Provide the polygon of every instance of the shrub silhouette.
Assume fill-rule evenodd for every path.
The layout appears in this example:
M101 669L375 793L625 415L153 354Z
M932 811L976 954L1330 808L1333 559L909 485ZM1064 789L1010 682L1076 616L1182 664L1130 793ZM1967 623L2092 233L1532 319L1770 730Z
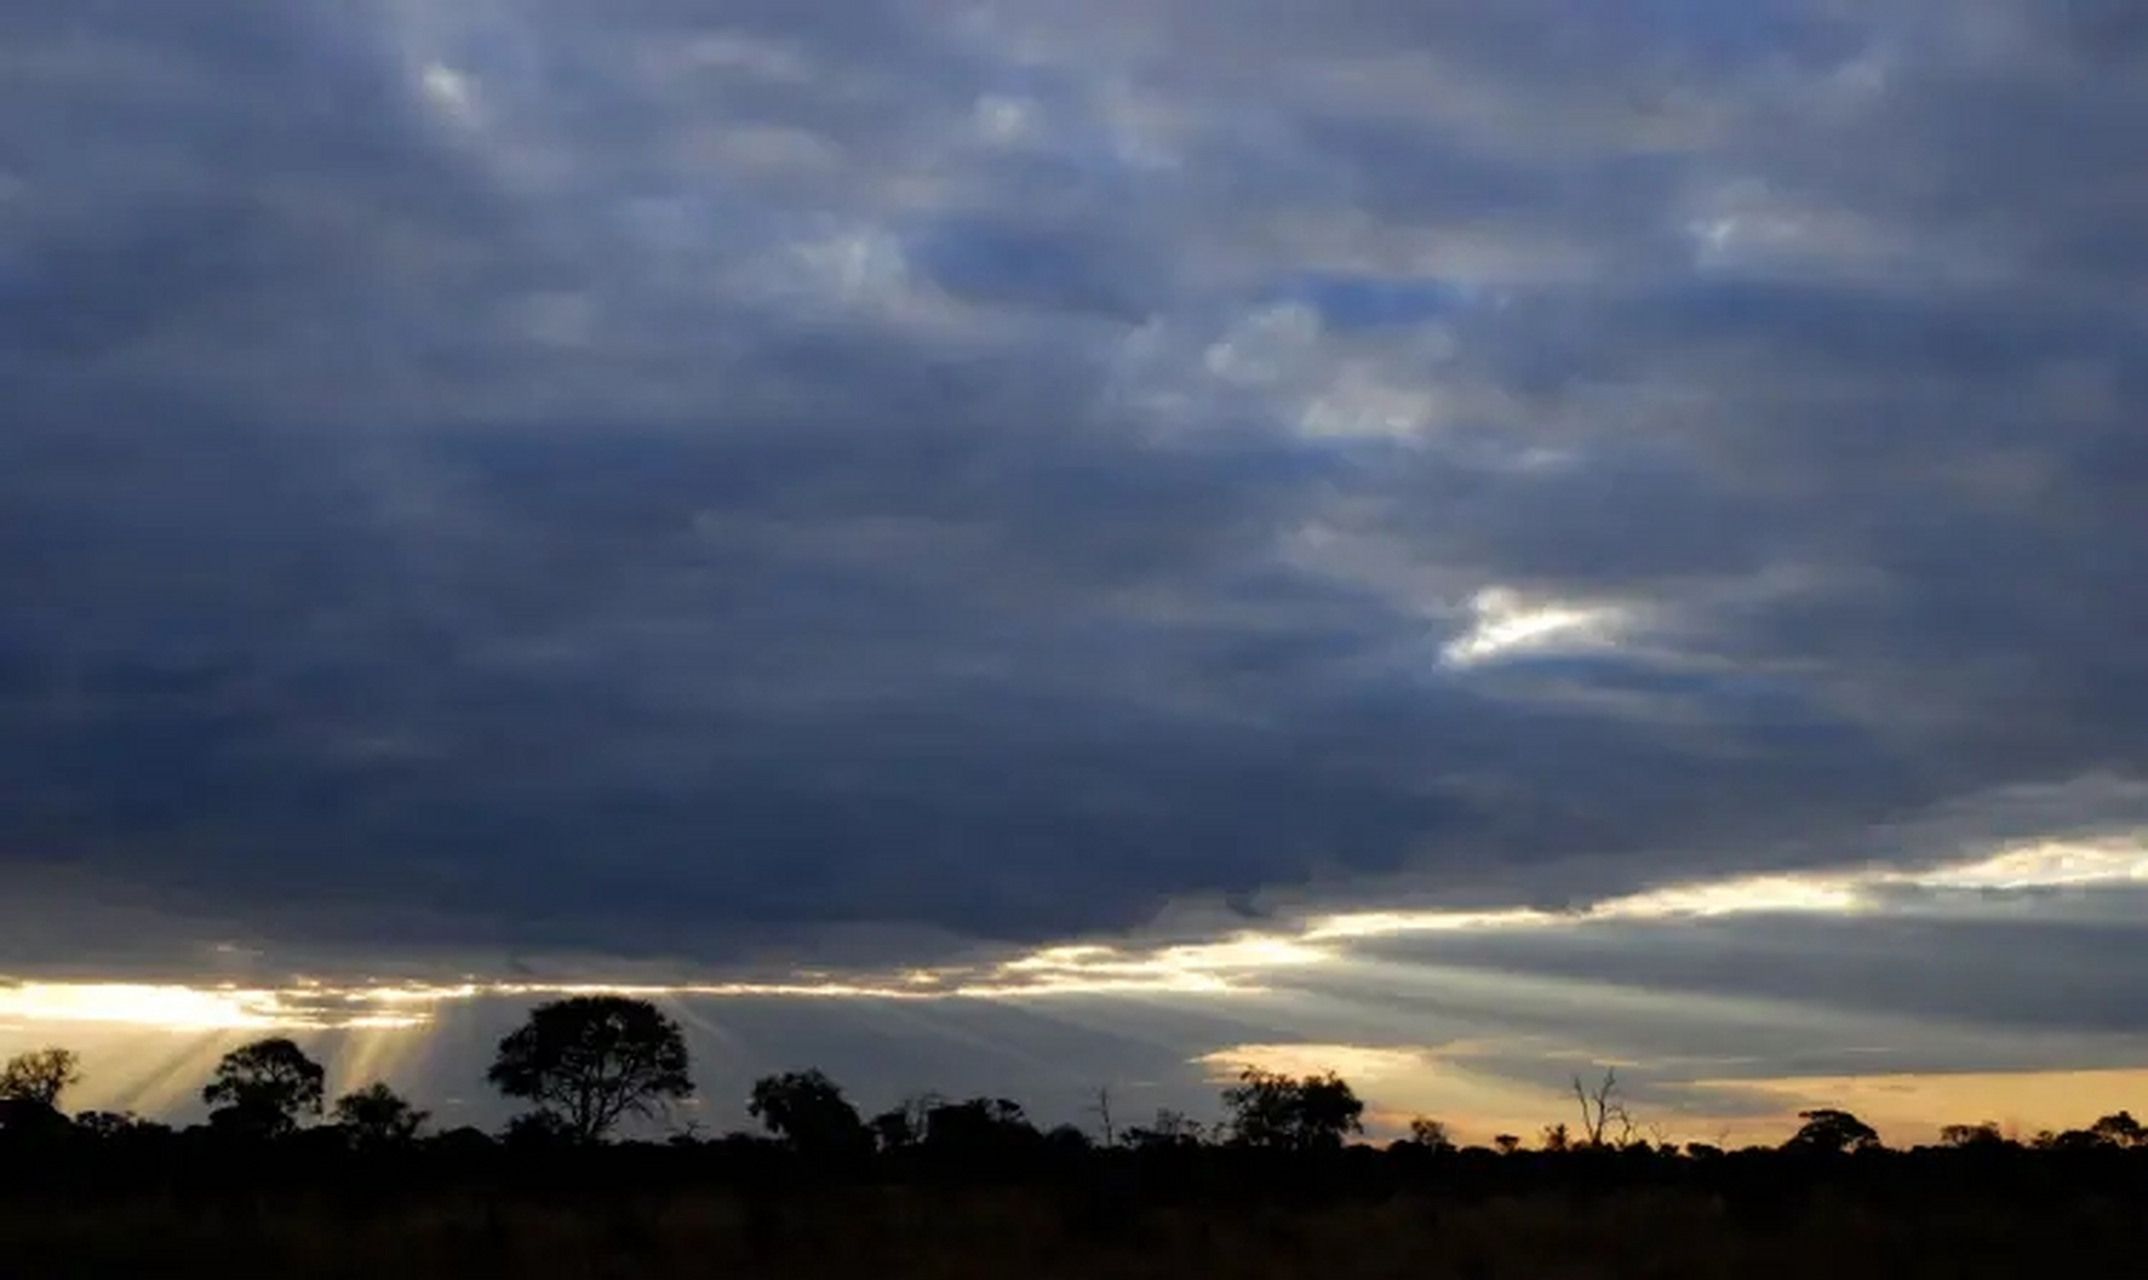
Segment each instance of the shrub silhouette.
M363 1148L376 1148L406 1144L414 1139L429 1119L429 1113L415 1107L385 1084L377 1082L362 1089L343 1095L334 1104L333 1117L354 1145Z

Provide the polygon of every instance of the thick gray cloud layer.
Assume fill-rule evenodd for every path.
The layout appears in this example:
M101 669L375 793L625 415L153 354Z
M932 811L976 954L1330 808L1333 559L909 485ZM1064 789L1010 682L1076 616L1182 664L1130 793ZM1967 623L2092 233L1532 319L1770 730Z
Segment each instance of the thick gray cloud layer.
M1556 901L1726 870L1889 856L1899 824L1992 812L1990 798L2148 769L2148 604L2132 583L2148 474L2140 224L2148 201L2148 31L2124 4L1911 0L1866 4L1312 2L723 5L629 2L43 5L8 0L0 24L0 852L11 891L153 900L186 926L71 939L116 954L236 935L296 946L593 950L720 958L853 925L1019 941L1142 924L1167 902L1401 879L1463 901ZM1608 635L1456 664L1484 591L1598 612ZM2127 789L2073 785L2045 827L2092 830L2139 820Z

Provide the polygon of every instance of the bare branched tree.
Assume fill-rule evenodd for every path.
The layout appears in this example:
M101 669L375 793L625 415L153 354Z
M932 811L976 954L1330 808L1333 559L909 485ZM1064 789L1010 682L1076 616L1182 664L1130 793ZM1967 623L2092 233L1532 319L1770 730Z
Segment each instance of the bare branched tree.
M1625 1146L1632 1142L1635 1122L1620 1096L1620 1088L1614 1069L1606 1068L1601 1081L1593 1091L1586 1087L1578 1075L1573 1077L1571 1085L1581 1111L1581 1145L1593 1148L1610 1145Z
M1115 1146L1117 1142L1117 1133L1113 1116L1110 1090L1108 1086L1099 1088L1096 1093L1096 1100L1089 1109L1098 1117L1103 1145L1107 1147Z

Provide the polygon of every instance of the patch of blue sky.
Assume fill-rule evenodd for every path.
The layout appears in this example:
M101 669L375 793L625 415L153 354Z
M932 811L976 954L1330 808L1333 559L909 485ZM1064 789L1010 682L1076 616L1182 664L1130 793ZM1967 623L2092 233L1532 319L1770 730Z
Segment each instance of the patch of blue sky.
M1154 290L1161 275L1139 246L1126 239L1083 227L1032 227L1010 218L959 217L940 220L917 229L905 244L912 263L948 291L978 301L1080 314L1099 314L1134 320L1148 314L1162 302Z
M1475 302L1478 292L1466 284L1425 277L1395 277L1329 272L1305 272L1286 281L1275 291L1274 302L1297 302L1317 310L1326 328L1345 331L1416 325L1452 314Z

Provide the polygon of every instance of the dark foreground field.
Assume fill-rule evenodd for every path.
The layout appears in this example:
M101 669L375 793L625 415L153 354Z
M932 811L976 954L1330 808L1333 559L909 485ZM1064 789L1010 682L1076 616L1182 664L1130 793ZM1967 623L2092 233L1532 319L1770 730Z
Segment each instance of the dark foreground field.
M712 1191L548 1204L480 1194L363 1207L299 1196L0 1209L0 1275L28 1277L117 1276L470 1277L932 1277L1323 1277L1527 1277L1538 1280L1608 1277L2017 1277L2050 1274L2139 1275L2148 1256L2148 1224L2125 1204L2087 1200L2067 1208L2017 1209L1981 1196L1910 1211L1885 1209L1822 1193L1757 1214L1693 1190L1643 1189L1580 1197L1551 1193L1459 1204L1417 1192L1369 1202L1266 1206L1209 1204L1144 1208L1036 1190L874 1187L783 1203Z
M1380 1147L1354 1143L1364 1103L1334 1073L1298 1078L1248 1068L1221 1094L1226 1119L1210 1126L1160 1111L1153 1126L1115 1127L1100 1093L1101 1136L1067 1125L1041 1131L1011 1099L918 1097L867 1121L819 1071L756 1080L747 1107L766 1132L609 1142L617 1122L691 1090L680 1031L645 1001L585 996L541 1006L502 1045L491 1083L536 1105L495 1135L467 1127L427 1134L426 1114L379 1083L340 1097L324 1124L324 1070L289 1039L263 1039L227 1054L203 1092L209 1122L181 1129L109 1111L67 1116L55 1103L78 1073L68 1050L40 1050L0 1065L0 1277L672 1278L1155 1277L1482 1278L1996 1278L2148 1275L2148 1129L2125 1110L2021 1143L1992 1123L1946 1125L1939 1146L1895 1150L1849 1111L1814 1108L1782 1145L1732 1151L1641 1136L1608 1069L1594 1091L1573 1079L1580 1128L1547 1125L1534 1148L1505 1133L1489 1147L1459 1147L1436 1119L1413 1119L1409 1138Z

